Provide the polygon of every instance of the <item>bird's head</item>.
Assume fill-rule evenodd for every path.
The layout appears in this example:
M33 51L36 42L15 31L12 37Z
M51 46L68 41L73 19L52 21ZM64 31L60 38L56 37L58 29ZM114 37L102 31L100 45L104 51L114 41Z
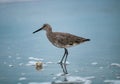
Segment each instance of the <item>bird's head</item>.
M41 30L51 31L51 26L48 24L43 24L43 26L39 29L33 32L33 34Z

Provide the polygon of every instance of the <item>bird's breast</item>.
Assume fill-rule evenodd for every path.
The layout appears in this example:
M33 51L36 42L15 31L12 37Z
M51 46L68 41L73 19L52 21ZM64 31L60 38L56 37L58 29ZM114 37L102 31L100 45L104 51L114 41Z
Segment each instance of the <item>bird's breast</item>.
M63 42L65 41L62 42L57 40L57 41L54 42L53 45L60 48L66 48L71 47L77 45L77 43L69 42Z

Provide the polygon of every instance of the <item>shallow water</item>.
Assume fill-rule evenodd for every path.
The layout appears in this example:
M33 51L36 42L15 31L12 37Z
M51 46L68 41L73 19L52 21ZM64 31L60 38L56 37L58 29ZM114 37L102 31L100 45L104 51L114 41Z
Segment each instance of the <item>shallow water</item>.
M69 83L77 82L79 84L109 84L111 83L116 84L120 84L120 51L120 27L119 21L120 17L120 1L116 0L102 0L98 1L92 0L91 1L87 0L86 1L82 0L72 0L66 1L62 0L58 1L52 0L28 1L24 1L14 2L14 0L10 2L4 2L0 1L0 84L46 84L53 84L62 82L66 82L65 79ZM64 76L62 67L57 63L62 57L65 50L54 47L47 39L44 31L34 34L32 32L41 27L45 23L49 23L53 27L53 31L68 32L80 36L91 39L92 41L81 44L78 46L69 48L68 64L66 67L68 74ZM38 61L42 62L43 66L41 70L36 69L35 65Z

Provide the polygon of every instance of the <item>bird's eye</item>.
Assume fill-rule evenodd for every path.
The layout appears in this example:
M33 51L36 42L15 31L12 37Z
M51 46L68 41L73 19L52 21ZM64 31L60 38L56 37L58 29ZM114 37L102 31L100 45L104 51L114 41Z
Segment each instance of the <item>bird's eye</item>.
M43 27L47 26L45 25L44 23Z

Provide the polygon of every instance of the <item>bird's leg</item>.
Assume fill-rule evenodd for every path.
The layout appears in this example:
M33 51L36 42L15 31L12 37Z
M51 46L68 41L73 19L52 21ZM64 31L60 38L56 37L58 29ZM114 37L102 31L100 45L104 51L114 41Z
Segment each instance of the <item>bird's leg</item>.
M68 54L68 50L65 48L66 55L65 58L64 64L66 64L66 62Z
M65 51L63 56L60 62L61 65L63 61L66 54L66 48L64 48Z

